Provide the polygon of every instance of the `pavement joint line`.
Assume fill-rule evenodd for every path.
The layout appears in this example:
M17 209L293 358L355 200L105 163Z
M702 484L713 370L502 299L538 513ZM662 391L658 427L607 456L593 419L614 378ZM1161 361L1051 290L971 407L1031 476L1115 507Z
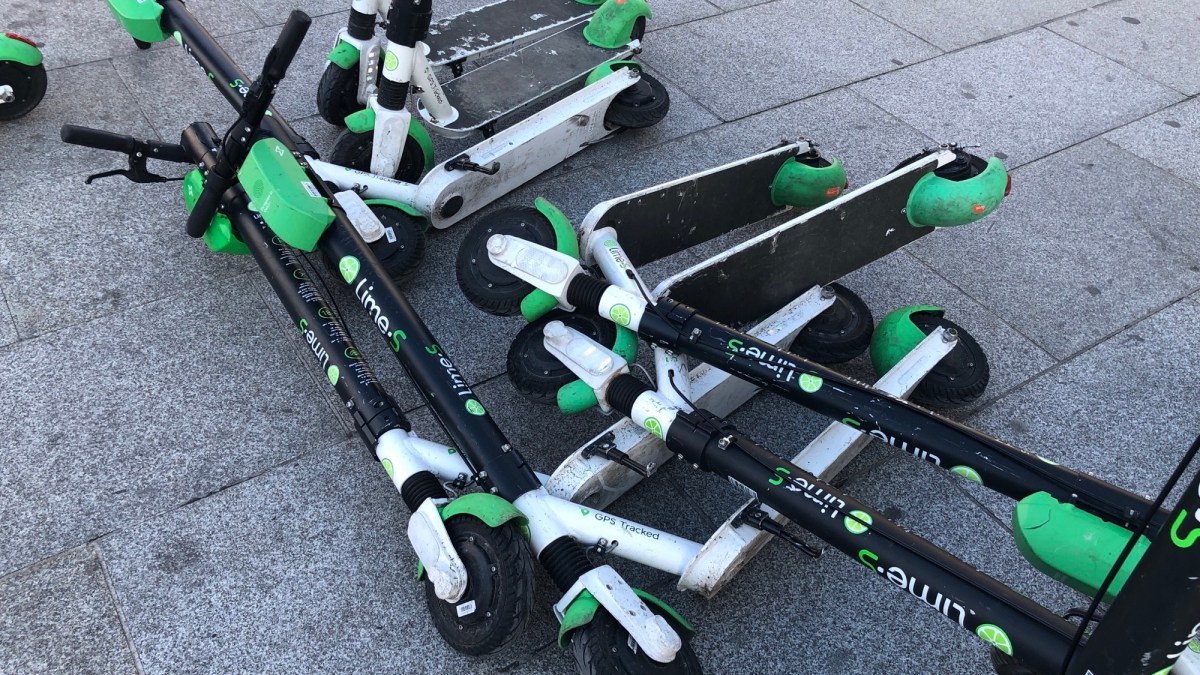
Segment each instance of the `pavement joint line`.
M958 492L979 507L980 511L989 519L993 521L1004 531L1011 536L1011 525L1000 518L988 505L984 503L964 487L959 480L951 479L947 472L938 472L946 474L945 477L952 489ZM997 492L993 493L1008 498L1007 496Z
M113 605L114 612L127 650L133 661L134 669L137 675L145 675L145 671L137 651L136 646L123 613L102 551L93 541L84 545L95 555L100 567L106 590Z
M1200 188L1200 182L1197 182L1187 177L1181 176L1172 169L1161 165L1155 162L1152 158L1143 156L1105 137L1112 132L1145 120L1149 117L1158 114L1176 106L1191 102L1200 98L1200 94L1189 96L1186 99L1143 117L1105 132L1099 137L1122 151L1133 155L1189 185Z
M1141 71L1128 64L1124 63L1089 46L1076 41L1069 36L1059 32L1048 25L1042 26L1049 32L1083 49L1103 58L1108 61L1134 73L1179 95L1185 100L1191 97L1185 92L1181 91L1172 85L1158 80L1150 74ZM1083 12L1077 12L1066 16L1073 16Z
M850 4L856 7L870 15L875 17L905 33L913 37L937 51L946 54L946 50L885 16L876 12L869 8L861 4L856 0L846 0Z
M3 303L4 308L7 313L7 319L17 337L10 345L22 342L28 338L22 337L19 325L17 324L12 307L8 300L2 284L0 284L0 299Z

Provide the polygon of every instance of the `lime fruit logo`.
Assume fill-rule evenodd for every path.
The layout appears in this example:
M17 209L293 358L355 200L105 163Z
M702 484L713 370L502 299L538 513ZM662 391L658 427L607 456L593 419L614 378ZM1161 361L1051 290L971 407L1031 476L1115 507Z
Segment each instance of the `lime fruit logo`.
M661 424L656 418L650 417L645 420L644 427L654 435L662 440L663 437L663 432Z
M383 466L389 477L394 477L394 472L393 465L390 459L384 458L382 461Z
M867 532L873 520L869 513L859 510L851 510L849 516L844 517L843 522L845 527L850 533L858 535Z
M610 310L610 316L615 323L622 326L628 326L631 320L631 315L628 307L622 304L614 305Z
M974 469L968 466L962 465L957 465L949 469L950 472L965 478L978 484L983 485L983 481L981 475Z
M385 69L389 71L395 70L399 64L397 56L389 51L385 54L384 65Z
M614 239L608 239L603 242L602 242L604 246L609 247L614 247L618 244L617 243Z
M447 448L448 455L449 454L456 454L456 449L452 447L451 448Z
M356 258L352 256L345 256L339 261L338 268L341 275L347 283L352 283L359 273L361 266L360 261Z
M1006 632L995 624L984 624L979 625L975 632L979 638L985 642L990 644L1000 651L1007 655L1012 656L1013 652L1012 644Z
M475 399L468 399L465 404L465 406L468 412L474 415L481 416L485 414L485 410L483 405Z
M818 376L810 374L804 374L799 377L798 384L800 389L807 393L814 393L820 389L823 384L823 379Z
M340 374L340 369L335 365L331 365L327 370L327 376L331 385L335 385L338 381Z
M589 509L585 508L581 508L580 511L581 515L585 516L589 515L590 511Z

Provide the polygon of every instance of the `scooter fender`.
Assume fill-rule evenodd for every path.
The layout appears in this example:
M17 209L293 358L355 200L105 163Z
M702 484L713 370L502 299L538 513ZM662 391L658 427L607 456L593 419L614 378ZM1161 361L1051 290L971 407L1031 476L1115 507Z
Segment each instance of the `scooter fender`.
M457 603L466 592L468 580L466 569L454 546L435 503L427 498L410 517L407 530L410 542L421 563L421 568L429 577L438 598L451 603Z
M841 161L835 157L827 161L827 166L814 166L795 157L790 157L779 168L770 186L770 194L773 203L778 206L790 206L800 208L814 208L838 197L847 186L847 176Z
M408 136L414 139L422 149L424 164L424 169L426 173L434 167L434 149L432 140L427 130L420 124L413 124L409 123L407 132ZM374 130L377 119L377 114L371 106L345 117L345 121L348 129L356 133L366 133Z
M34 68L43 62L43 55L37 48L27 43L0 33L0 61L10 61Z
M910 305L893 310L881 320L872 336L869 350L873 365L877 373L886 373L919 344L925 339L926 335L911 319L914 314L925 312L938 316L944 315L944 309L933 305Z
M569 641L571 632L591 622L600 606L599 602L591 592L584 589L572 600L563 613L558 634L558 645L564 649ZM689 635L696 632L694 626L689 622L677 611L666 603L645 591L633 587L633 592L644 602L660 609L671 617L678 625L686 630Z
M474 517L493 528L499 527L510 521L516 521L523 534L529 538L528 518L512 504L500 497L487 493L470 493L462 496L438 508L442 522L458 515L466 515ZM423 561L418 565L417 578L422 579L427 571ZM439 528L445 533L444 524Z
M108 4L114 16L121 25L134 39L149 43L154 43L164 41L170 37L163 29L161 20L163 9L159 3L153 0L108 0Z
M556 250L571 256L576 259L580 258L578 239L575 231L568 217L556 206L542 197L536 197L534 204L535 209L547 218L554 230L556 242ZM523 299L520 306L522 315L529 322L535 321L558 306L557 299L540 289L536 289Z
M349 70L354 67L359 61L360 55L360 51L359 47L343 39L339 39L337 43L327 57L329 61L338 67L344 70Z
M630 43L633 31L638 18L651 19L651 10L646 0L605 0L589 20L583 31L584 36L590 44L603 48L614 49Z
M967 224L979 220L993 211L1006 195L1009 183L1007 171L999 158L993 157L988 160L986 168L976 176L958 181L940 177L933 173L927 174L918 181L910 194L906 207L906 215L911 225L919 227L949 227Z

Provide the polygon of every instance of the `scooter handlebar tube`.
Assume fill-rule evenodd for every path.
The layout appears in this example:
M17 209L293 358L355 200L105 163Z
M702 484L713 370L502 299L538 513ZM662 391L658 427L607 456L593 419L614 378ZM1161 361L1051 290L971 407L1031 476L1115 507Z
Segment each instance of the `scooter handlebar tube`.
M193 160L179 145L150 140L140 140L128 135L117 134L107 131L74 125L63 125L60 132L61 140L70 144L133 155L141 153L148 158L181 163L189 163Z

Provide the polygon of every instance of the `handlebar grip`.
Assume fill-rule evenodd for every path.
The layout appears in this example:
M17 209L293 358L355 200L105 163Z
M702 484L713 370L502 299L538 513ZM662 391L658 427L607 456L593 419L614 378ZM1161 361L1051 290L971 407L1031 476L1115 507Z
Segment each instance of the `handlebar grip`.
M66 143L129 154L134 151L137 141L134 137L86 127L68 124L61 127L60 136L62 141Z
M289 66L296 55L307 32L312 22L311 18L301 10L292 10L274 46L269 54L264 65L264 76L269 80L278 81L283 79Z

